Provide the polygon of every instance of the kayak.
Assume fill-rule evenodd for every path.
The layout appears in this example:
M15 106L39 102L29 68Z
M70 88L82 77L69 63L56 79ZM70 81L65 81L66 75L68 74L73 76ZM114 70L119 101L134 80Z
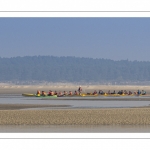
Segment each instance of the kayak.
M94 97L99 95L97 94L93 94L95 95L91 94L90 95L88 94L82 94L79 96L88 97Z
M48 98L57 97L93 97L98 96L98 94L92 95L85 94L77 95L66 95L56 96L58 95L48 96L49 95L45 96L39 95L28 93L23 93L22 96L29 97L44 97Z
M118 97L123 96L138 96L133 94L129 95L123 94L122 95L118 94L103 94L105 95L97 94L92 95L94 94L87 94L83 93L80 95L66 95L56 96L58 95L48 96L49 95L45 96L39 95L28 93L23 93L22 96L29 97L38 97L49 98L64 97L95 97L100 96L104 96L108 97L106 96L111 97L112 96L116 97L120 96ZM140 96L145 96L143 95L137 95Z
M116 97L121 96L134 96L132 93L131 95L125 94L106 94L102 95L100 93L99 96L114 96L114 97L118 96Z
M35 97L36 95L35 94L23 93L22 96L31 97Z
M50 98L56 98L57 96L58 95L48 96L49 95L45 96L39 95L27 93L23 93L22 96L29 97L37 97Z
M65 97L94 97L99 95L97 94L93 95L85 94L81 94L79 95L63 95L64 98ZM58 97L62 97L63 96L58 96Z

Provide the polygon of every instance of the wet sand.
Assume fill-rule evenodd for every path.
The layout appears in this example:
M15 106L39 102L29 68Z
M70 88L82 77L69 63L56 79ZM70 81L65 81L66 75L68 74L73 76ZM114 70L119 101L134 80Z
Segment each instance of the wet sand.
M126 108L106 109L68 109L48 110L17 110L17 109L25 107L20 105L15 110L11 110L15 108L10 106L8 111L8 106L3 106L7 109L5 110L0 110L0 125L150 125L150 109L149 107L145 108Z
M28 104L0 104L0 110L18 110L32 108L30 109L35 108L46 108L47 107L54 108L58 107L57 108L69 107L71 105L42 105Z

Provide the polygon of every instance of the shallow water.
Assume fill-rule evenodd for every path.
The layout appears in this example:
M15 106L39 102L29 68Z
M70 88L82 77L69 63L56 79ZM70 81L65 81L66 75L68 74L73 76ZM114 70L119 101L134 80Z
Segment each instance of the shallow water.
M38 104L57 105L69 105L69 107L62 107L65 108L73 109L76 108L124 108L139 107L148 106L150 105L150 101L145 99L147 98L145 96L143 100L141 99L143 98L135 97L128 97L128 99L125 98L127 97L99 97L87 98L83 97L81 100L81 98L77 99L79 98L72 99L74 98L67 99L69 98L64 98L55 99L57 98L52 99L48 99L33 97L24 97L21 95L15 95L1 94L0 97L0 104ZM59 109L61 108L55 107L56 108L49 107L46 107L42 108L29 108L32 109ZM148 96L147 99L149 98Z

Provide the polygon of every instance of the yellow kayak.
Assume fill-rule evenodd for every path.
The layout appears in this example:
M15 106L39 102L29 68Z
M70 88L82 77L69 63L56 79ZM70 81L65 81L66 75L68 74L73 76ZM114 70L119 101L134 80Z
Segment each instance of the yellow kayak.
M88 97L94 97L99 95L97 94L93 94L95 95L91 94L82 94L79 96Z
M37 95L28 93L23 93L22 96L31 97L35 97Z
M57 97L57 95L49 96L48 95L44 96L43 96L39 94L39 95L27 93L23 93L22 96L29 97L42 97L49 98L53 98Z

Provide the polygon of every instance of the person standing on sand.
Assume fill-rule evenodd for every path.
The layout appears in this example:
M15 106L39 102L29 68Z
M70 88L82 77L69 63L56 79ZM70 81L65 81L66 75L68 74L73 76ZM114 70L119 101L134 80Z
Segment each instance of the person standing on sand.
M80 85L78 89L79 95L81 95L82 89Z

